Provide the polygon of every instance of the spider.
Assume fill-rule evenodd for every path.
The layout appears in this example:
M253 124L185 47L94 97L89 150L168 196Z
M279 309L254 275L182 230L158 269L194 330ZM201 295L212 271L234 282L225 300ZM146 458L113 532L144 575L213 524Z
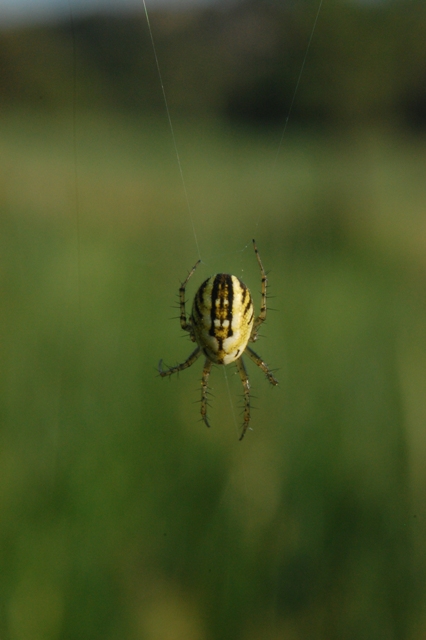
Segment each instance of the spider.
M196 263L179 289L180 309L180 323L183 330L189 332L191 340L197 343L197 347L184 362L163 371L161 359L159 363L159 375L164 378L189 367L204 353L205 360L201 383L201 417L205 424L210 427L207 415L207 404L208 381L213 363L226 365L235 361L241 379L244 391L244 416L241 436L238 440L242 440L248 428L250 420L250 383L242 355L247 354L264 373L271 385L277 385L278 382L265 362L247 344L257 340L259 327L266 320L267 277L259 255L255 240L253 240L253 245L261 273L261 305L260 314L255 319L252 297L246 285L237 277L229 274L217 274L210 277L202 283L195 295L191 315L187 320L185 304L185 293L186 285L201 261Z

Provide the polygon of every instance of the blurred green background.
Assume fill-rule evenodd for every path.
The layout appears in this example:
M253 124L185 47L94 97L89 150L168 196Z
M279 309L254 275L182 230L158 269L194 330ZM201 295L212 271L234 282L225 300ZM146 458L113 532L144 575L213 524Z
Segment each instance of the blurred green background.
M426 7L424 2L384 2L372 5L326 0L322 8L283 143L279 144L318 6L317 2L232 2L178 11L153 10L150 16L190 203L195 236L182 185L144 15L75 15L62 23L10 28L0 33L0 283L1 287L0 448L0 640L108 639L187 640L389 640L426 638ZM180 282L200 255L203 261L188 287L188 300L205 277L222 270L243 278L260 306L260 276L250 239L255 236L269 278L272 309L255 350L277 371L280 386L272 389L257 368L248 363L255 404L250 431L240 443L241 384L233 366L213 369L210 431L199 420L200 362L171 380L161 380L155 370L161 357L169 366L186 358L193 345L182 336L174 307Z

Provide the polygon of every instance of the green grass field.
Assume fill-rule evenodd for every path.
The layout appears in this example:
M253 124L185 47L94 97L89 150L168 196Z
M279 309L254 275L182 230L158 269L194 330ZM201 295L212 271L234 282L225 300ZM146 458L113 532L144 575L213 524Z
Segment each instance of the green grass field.
M423 638L426 633L426 465L426 180L426 143L384 132L362 131L336 136L289 132L276 160L279 135L230 130L212 123L174 123L202 264L189 285L189 299L206 276L222 270L243 278L260 305L260 278L250 239L255 236L269 277L272 310L256 349L277 372L280 387L270 388L262 373L248 362L255 404L250 432L239 442L241 387L233 366L212 370L211 430L199 422L199 384L202 362L169 381L156 376L158 360L173 364L186 358L193 345L181 334L175 308L179 283L199 257L169 132L162 121L80 113L49 117L21 112L4 116L1 124L0 267L1 304L0 433L0 636L2 640L132 639L163 640L391 640Z

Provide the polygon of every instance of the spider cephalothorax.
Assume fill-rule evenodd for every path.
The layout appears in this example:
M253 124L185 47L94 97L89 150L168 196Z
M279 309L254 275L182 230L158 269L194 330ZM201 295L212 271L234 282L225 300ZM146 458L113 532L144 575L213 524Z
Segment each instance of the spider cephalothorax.
M162 369L162 360L159 365L159 371L161 378L190 367L203 352L206 357L201 382L202 391L201 402L201 413L203 421L210 427L207 416L207 386L212 364L223 364L236 363L244 389L244 421L240 441L244 437L250 422L250 383L242 357L246 353L262 370L271 384L278 385L277 381L264 361L248 346L248 342L253 342L257 340L259 328L266 318L266 300L267 278L254 240L252 241L261 272L262 280L262 298L260 314L254 319L254 308L250 292L244 283L235 276L227 274L216 274L204 281L195 295L191 315L187 320L185 304L185 287L201 261L197 262L179 289L180 305L180 321L182 329L189 332L191 340L197 343L197 347L185 362L165 370Z

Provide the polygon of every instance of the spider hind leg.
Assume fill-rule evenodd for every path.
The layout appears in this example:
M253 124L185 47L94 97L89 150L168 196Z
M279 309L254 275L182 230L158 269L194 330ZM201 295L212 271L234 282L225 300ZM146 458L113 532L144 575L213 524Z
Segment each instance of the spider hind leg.
M208 401L207 397L208 391L208 381L212 366L212 361L206 357L203 372L201 382L201 416L203 421L207 427L211 427L210 426L207 415L207 411Z
M163 371L162 364L163 360L160 360L158 368L160 377L164 377L169 376L175 373L185 369L191 366L198 358L201 354L201 350L198 346L191 354L186 361L182 363L164 370Z
M248 376L242 357L241 357L236 360L236 365L243 385L244 393L244 412L243 429L239 439L240 441L243 439L246 432L249 426L250 418L250 385Z
M278 385L278 380L274 376L266 363L262 359L262 358L255 353L251 348L247 346L246 348L246 352L253 361L265 374L269 382L274 386Z

